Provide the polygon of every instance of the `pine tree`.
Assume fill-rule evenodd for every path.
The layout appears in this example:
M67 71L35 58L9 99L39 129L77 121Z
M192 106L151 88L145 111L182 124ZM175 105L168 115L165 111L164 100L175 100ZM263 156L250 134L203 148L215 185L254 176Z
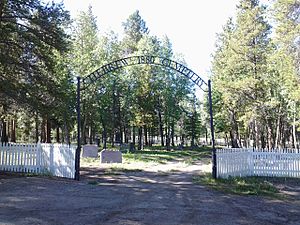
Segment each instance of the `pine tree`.
M294 147L300 146L297 143L297 127L300 128L300 103L300 58L299 38L300 36L300 23L299 19L300 3L299 1L295 1L277 0L272 7L273 11L272 15L276 23L274 41L274 50L270 60L272 63L270 70L276 76L277 86L275 99L279 108L278 112L276 128L276 136L275 145L284 147L287 140L288 133L291 133L293 146Z
M134 13L129 16L127 20L123 23L124 31L125 36L123 41L124 45L124 50L125 55L131 54L138 50L137 46L138 42L142 39L143 36L149 33L149 31L147 27L145 22L140 15L138 10L137 9Z
M76 76L86 77L86 76L98 67L100 63L100 59L98 51L99 41L98 34L98 30L96 18L93 14L91 5L87 11L81 11L78 17L75 22L74 33L75 33L72 45L72 49L71 54L73 70ZM96 93L97 87L92 85L89 89L95 91L86 91L82 93L82 99L83 105L82 110L83 114L82 123L82 133L83 143L87 143L87 136L89 136L89 141L91 142L93 138L92 131L94 127L93 118L94 113L95 115L94 93Z
M59 84L56 79L55 68L56 65L55 56L56 51L61 53L67 50L68 44L68 37L64 29L69 23L69 16L68 12L64 10L63 5L54 3L46 5L37 0L29 1L18 1L2 0L0 3L0 71L1 75L0 82L0 106L3 110L4 115L10 113L14 115L18 109L25 108L29 111L33 112L37 112L44 115L53 113L58 103L62 101L60 93L56 91Z
M255 140L256 147L265 146L265 138L264 134L266 113L266 104L264 104L267 100L266 86L268 82L267 69L266 65L268 56L270 37L269 39L270 27L265 19L265 8L259 5L259 2L255 0L241 0L238 6L237 21L233 27L230 21L225 28L224 33L220 38L221 45L215 56L214 71L217 91L224 104L222 107L227 107L227 114L230 127L230 135L233 147L237 147L241 144L240 140L241 135L248 136L252 135ZM239 131L240 121L243 121L243 129ZM252 132L248 133L249 127Z

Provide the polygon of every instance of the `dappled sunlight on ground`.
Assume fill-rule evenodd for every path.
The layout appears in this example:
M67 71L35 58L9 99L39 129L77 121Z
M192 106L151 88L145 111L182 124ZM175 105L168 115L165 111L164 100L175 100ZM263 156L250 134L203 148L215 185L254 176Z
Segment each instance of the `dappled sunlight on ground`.
M198 150L171 151L156 150L158 151L150 150L138 151L135 153L127 153L123 154L123 163L100 163L100 158L81 158L81 167L86 168L90 168L92 167L109 171L137 171L160 172L197 172L210 173L212 169L210 158L210 150L203 149Z
M99 160L95 160L94 163L82 163L82 171L89 170L91 171L96 170L103 170L103 173L107 174L110 173L115 175L124 172L137 172L142 171L146 172L169 173L191 173L195 174L204 173L211 173L212 168L212 164L205 164L200 162L193 165L188 164L184 162L179 162L175 161L167 162L163 164L147 162L148 163L142 162L134 162L114 163L108 164L110 163L105 163L101 164Z
M101 164L99 159L86 158L81 160L80 181L49 177L28 177L16 176L6 180L7 175L0 177L0 224L28 225L35 224L62 224L71 225L75 224L82 225L112 224L116 225L133 224L142 225L151 224L174 224L236 225L245 224L249 225L256 224L262 225L285 224L290 225L299 224L300 218L300 190L297 180L288 181L282 186L282 190L291 192L293 197L289 199L274 199L262 196L241 196L214 190L201 183L195 183L194 176L211 172L210 158L196 155L192 152L162 152L158 161L154 156L156 152L151 152L150 158L146 151L145 155L128 155L123 158L123 163L117 164Z
M224 225L257 224L263 225L284 224L291 225L300 222L300 201L296 199L287 200L277 199L271 199L259 196L243 196L228 194L210 189L203 185L193 183L193 175L212 169L209 164L196 163L195 165L171 161L164 164L152 163L142 163L145 167L141 167L141 163L105 164L100 165L99 160L81 168L81 181L77 181L50 177L19 177L1 180L0 217L0 224L28 225L35 224L63 224L71 225L75 224L82 225L112 224L116 225L133 224L141 225L146 224L205 224L209 225L218 224Z

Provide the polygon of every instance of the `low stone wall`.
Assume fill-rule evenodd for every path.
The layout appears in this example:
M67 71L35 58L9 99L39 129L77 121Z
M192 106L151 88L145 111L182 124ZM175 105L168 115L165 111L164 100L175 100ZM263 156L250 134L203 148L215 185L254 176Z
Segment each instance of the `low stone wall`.
M85 157L83 158L88 157L97 158L98 156L98 146L96 145L84 145L82 148L82 157Z
M109 150L105 149L100 152L100 163L122 163L122 153L119 151Z

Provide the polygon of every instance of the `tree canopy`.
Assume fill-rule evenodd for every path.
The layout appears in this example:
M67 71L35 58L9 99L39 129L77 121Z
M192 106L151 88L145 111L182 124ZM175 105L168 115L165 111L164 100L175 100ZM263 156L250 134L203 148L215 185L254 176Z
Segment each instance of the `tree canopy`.
M186 66L185 58L173 49L173 43L167 36L159 37L153 34L139 11L135 11L123 20L123 35L111 31L103 32L101 26L101 15L95 15L91 6L71 21L69 12L64 9L63 3L51 3L45 4L38 0L0 0L0 118L1 141L15 141L70 142L75 141L76 132L75 109L75 76L86 76L101 66L118 59L136 55L153 55L175 60ZM217 137L225 139L232 147L250 146L266 148L285 147L289 144L295 148L299 142L300 112L300 49L299 0L276 0L266 6L261 4L258 0L240 0L237 6L235 19L229 18L222 31L217 36L215 51L213 55L211 77L213 84L213 102ZM208 110L206 98L201 102L195 92L195 86L190 80L168 68L146 65L137 65L111 72L90 86L88 91L82 92L82 143L94 143L100 139L105 149L108 142L112 144L133 142L140 150L145 145L159 144L168 148L178 145L195 145L208 140Z
M289 141L293 147L297 147L297 137L300 133L296 129L299 125L299 94L300 86L299 72L297 65L299 58L295 53L297 49L297 43L300 36L299 27L299 20L295 18L299 9L299 1L275 1L271 15L277 25L271 29L270 21L266 21L268 10L256 0L241 0L237 8L237 17L235 22L231 18L218 36L217 47L214 56L212 71L212 78L214 82L214 94L218 130L231 138L231 146L236 147L243 146L266 147L270 148L285 147ZM272 38L271 32L275 33Z

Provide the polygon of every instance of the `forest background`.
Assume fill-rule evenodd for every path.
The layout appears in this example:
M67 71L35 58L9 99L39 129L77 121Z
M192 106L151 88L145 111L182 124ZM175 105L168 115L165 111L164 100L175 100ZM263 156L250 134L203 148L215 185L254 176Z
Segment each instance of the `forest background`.
M64 8L63 3L51 3L45 4L37 0L24 1L20 0L0 0L0 120L1 142L74 142L76 135L76 75L85 76L106 63L132 55L152 55L170 58L187 66L183 55L175 51L168 36L159 37L151 34L151 30L137 9L122 24L124 30L122 36L112 31L100 35L96 17L91 7L79 13L78 17L72 20L68 11ZM217 36L210 77L213 83L213 104L217 137L224 139L227 144L233 147L250 146L262 148L299 147L300 121L300 1L296 0L275 0L265 6L256 0L240 0L237 6L235 19L229 18L222 31ZM164 146L207 144L209 143L209 125L207 99L205 94L201 100L195 93L196 88L191 82L181 75L166 68L147 66L134 66L114 72L98 81L83 93L82 130L82 143L94 143L99 139L105 148L107 141L111 144L132 142L138 146L158 144Z

